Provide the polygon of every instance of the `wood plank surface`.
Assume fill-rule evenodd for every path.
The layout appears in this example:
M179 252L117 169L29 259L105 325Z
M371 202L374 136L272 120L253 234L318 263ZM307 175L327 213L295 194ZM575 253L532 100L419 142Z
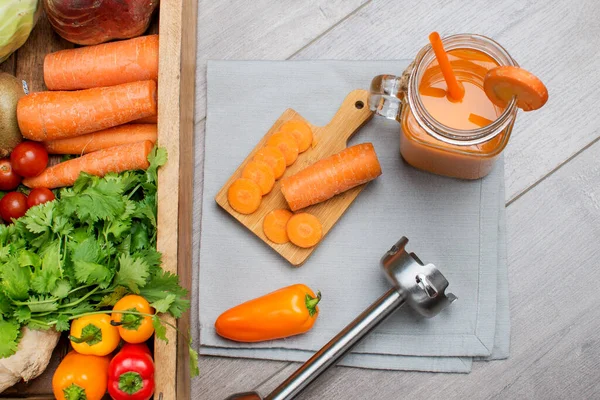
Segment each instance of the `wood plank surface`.
M316 205L304 208L298 212L306 212L316 216L321 223L323 238L317 245L309 248L301 248L290 242L281 244L274 243L265 236L263 229L263 221L265 216L273 210L282 209L290 209L281 191L281 179L294 175L318 161L338 153L347 147L347 142L374 114L365 106L368 100L368 92L364 90L354 90L343 101L341 106L328 124L324 126L314 126L293 109L286 109L219 191L215 198L217 203L243 225L294 266L301 266L317 247L324 241L327 234L364 188L366 184L361 185L347 191L343 194ZM295 120L302 121L310 127L313 135L313 144L308 150L300 154L295 162L286 168L284 175L277 181L270 192L264 196L258 209L253 213L245 215L235 211L228 203L228 191L233 182L241 177L243 169L253 158L257 152L265 147L270 137L279 131L284 123Z
M199 11L198 32L203 48L212 49L204 59L199 41L197 89L194 197L201 198L205 104L205 60L209 58L278 59L412 59L431 31L436 29L443 35L466 32L482 33L498 40L521 65L537 74L549 85L550 102L538 113L520 113L506 155L510 284L513 329L511 358L506 361L476 363L471 375L459 375L376 371L337 367L330 371L300 398L353 399L439 398L558 399L600 399L598 364L600 318L591 303L600 301L600 294L590 286L597 276L593 262L600 248L597 242L600 218L597 163L600 115L594 111L600 82L600 24L600 8L595 0L541 2L453 0L408 3L390 0L366 1L350 12L338 5L340 13L329 26L319 25L322 34L303 43L277 38L316 32L314 25L304 20L303 24L278 26L279 36L272 36L272 25L261 26L253 21L278 14L259 1L233 23L210 13L202 17L202 0ZM193 381L192 394L219 400L232 393L257 388L266 393L297 367L288 363L212 357L201 357L201 378ZM197 262L198 235L194 235L193 327L198 327ZM199 232L201 204L194 202L194 232ZM562 296L574 292L590 298L576 304L577 294L564 303ZM232 1L222 1L215 8L236 7ZM267 46L247 44L258 38L265 38ZM229 43L229 38L243 38L245 46ZM589 277L580 291L577 281ZM204 31L201 19L211 35L202 37Z

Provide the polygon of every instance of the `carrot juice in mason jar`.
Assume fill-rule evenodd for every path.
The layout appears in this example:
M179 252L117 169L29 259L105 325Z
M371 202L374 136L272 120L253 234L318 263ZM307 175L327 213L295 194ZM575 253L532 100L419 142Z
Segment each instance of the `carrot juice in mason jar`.
M417 168L437 174L461 179L478 179L487 175L509 140L517 111L516 102L514 98L503 107L494 104L486 95L484 88L484 79L489 70L501 66L518 66L509 54L496 42L484 36L468 34L461 34L444 38L443 44L449 63L462 93L459 99L450 96L450 90L434 51L430 45L423 48L401 77L381 75L372 80L370 106L377 114L399 121L401 125L400 140L400 153L407 163Z

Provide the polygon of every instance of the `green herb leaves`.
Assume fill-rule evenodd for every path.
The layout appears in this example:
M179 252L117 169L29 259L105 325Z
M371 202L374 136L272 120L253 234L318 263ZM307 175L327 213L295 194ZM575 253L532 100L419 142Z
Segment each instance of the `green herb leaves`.
M118 174L109 174L102 178L82 173L72 188L59 189L56 200L32 208L13 224L0 226L0 358L13 354L16 348L21 328L68 330L70 321L83 314L112 307L120 298L129 293L140 294L156 307L157 313L170 313L177 318L190 307L186 291L179 286L177 276L160 269L160 254L156 250L156 195L157 169L168 160L164 149L154 148L149 157L150 165L147 171L131 171ZM158 328L157 336L164 336L163 328Z

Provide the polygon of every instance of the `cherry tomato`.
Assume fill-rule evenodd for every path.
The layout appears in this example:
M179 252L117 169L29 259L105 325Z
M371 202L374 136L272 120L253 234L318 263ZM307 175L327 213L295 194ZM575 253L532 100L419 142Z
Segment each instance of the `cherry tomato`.
M0 199L0 215L5 222L10 223L12 218L16 219L22 217L26 213L27 209L27 197L23 193L17 192L10 192Z
M45 188L34 188L29 194L27 201L27 207L30 208L46 202L51 201L55 199L53 192L49 189Z
M40 143L29 141L25 141L16 146L10 155L11 165L17 174L23 177L34 177L38 175L46 168L48 161L48 154L44 146Z
M11 164L9 158L0 159L0 190L5 191L10 191L15 189L20 183L22 179L13 169Z

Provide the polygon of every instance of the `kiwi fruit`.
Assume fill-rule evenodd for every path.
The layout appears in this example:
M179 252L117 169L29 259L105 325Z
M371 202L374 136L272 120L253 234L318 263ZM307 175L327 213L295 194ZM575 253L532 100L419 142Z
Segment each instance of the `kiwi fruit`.
M25 95L21 81L9 74L5 73L0 73L0 158L7 157L10 153L23 139L17 121L17 104L20 98Z

